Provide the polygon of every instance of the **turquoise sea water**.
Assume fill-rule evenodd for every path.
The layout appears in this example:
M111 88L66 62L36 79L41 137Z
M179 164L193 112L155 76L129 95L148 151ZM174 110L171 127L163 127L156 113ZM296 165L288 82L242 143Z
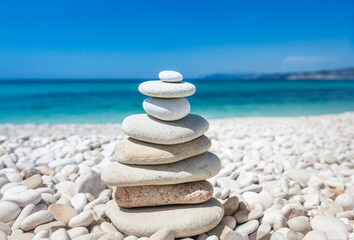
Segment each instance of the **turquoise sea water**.
M142 81L131 80L123 81L81 81L44 81L0 82L0 123L13 123L17 124L28 123L120 123L128 114L143 113L142 102L146 97L138 92L138 86ZM300 116L339 113L350 111L354 111L354 81L328 81L324 80L294 81L277 80L273 81L248 80L232 81L210 80L206 81L200 80L196 81L188 80L197 86L196 94L188 98L191 104L193 113L201 114L209 119L232 117L259 116Z

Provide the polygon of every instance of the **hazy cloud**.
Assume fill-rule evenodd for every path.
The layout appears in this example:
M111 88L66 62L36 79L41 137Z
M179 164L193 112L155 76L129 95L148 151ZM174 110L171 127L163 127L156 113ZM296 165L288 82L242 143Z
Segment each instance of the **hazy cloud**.
M329 62L333 60L333 58L329 57L308 56L288 56L283 60L283 64L312 64L325 63Z

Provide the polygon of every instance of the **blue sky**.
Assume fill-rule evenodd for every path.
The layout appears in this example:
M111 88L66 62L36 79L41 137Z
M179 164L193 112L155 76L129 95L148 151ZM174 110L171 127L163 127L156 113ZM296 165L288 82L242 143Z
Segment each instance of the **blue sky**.
M187 78L197 77L215 73L261 73L331 69L354 66L354 4L353 0L319 1L300 0L294 1L221 1L196 0L192 1L175 0L147 1L71 1L63 0L59 1L39 0L32 1L0 0L0 79L37 78L156 78L159 71L166 69L178 70Z

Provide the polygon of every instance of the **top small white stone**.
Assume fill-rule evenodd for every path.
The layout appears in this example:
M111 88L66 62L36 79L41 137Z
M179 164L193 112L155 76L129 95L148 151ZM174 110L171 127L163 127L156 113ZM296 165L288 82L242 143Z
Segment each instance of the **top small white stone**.
M164 82L179 82L183 80L183 76L179 72L167 70L166 70L159 73L159 79Z

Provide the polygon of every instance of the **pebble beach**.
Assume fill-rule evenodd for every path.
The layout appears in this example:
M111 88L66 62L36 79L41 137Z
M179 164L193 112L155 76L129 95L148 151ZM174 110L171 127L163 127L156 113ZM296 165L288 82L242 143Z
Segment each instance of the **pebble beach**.
M158 1L108 1L103 4L97 1L33 1L19 4L15 1L0 1L0 36L0 63L0 240L354 240L354 70L353 31L353 3L349 1L280 1L274 4L263 1Z
M211 240L244 239L339 239L354 239L354 113L350 113L304 117L264 118L266 117L220 119L210 121L210 128L206 135L211 141L212 145L209 151L216 154L221 160L222 168L218 174L208 180L213 187L213 196L223 205L224 215L220 223L214 228L202 234L185 239ZM112 200L112 188L101 182L101 173L105 167L114 162L114 151L118 141L126 138L121 129L120 124L101 124L95 125L85 124L37 125L33 124L19 125L4 124L0 126L0 239L124 239L128 240L147 239L151 236L139 237L120 233L105 214L106 208L112 205L106 203ZM171 233L166 229L162 229L149 239L171 239Z

